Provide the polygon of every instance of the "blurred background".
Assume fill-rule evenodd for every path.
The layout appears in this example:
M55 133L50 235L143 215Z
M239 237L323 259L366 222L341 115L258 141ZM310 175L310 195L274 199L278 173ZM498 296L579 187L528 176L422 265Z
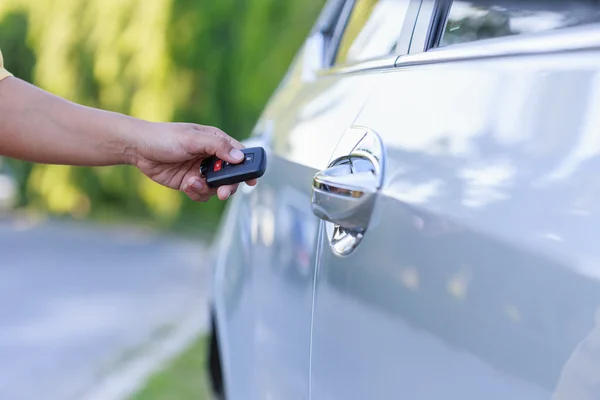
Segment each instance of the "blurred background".
M202 373L205 363L206 303L210 274L204 262L211 233L218 223L224 203L213 200L206 204L196 204L178 192L166 190L129 167L93 168L41 165L0 158L0 389L1 399L111 399L132 397L139 399L203 399L208 391ZM240 140L248 136L264 105L277 86L316 19L325 0L1 0L0 5L0 45L7 69L14 75L58 95L77 102L154 121L183 121L217 126Z
M248 135L264 105L278 84L314 22L324 0L43 0L1 0L0 5L0 47L4 54L6 68L16 76L73 101L154 121L192 122L217 126L240 140ZM112 220L134 219L165 228L196 231L199 227L210 229L217 224L223 204L217 201L201 206L185 200L185 196L153 184L132 168L122 167L93 169L35 165L5 159L0 171L16 179L15 206L43 214L80 219ZM0 197L6 207L11 185L0 178Z

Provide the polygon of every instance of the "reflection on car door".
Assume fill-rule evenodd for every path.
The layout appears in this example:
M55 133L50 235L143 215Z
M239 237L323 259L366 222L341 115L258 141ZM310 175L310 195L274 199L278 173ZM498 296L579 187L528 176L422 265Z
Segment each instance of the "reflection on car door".
M306 61L308 46L298 59L283 85L270 102L262 116L258 126L264 126L263 142L269 149L269 168L258 186L244 194L243 201L251 212L249 228L250 250L248 257L252 270L244 282L245 288L254 303L251 315L251 331L229 332L239 338L250 346L243 352L252 358L250 371L244 372L230 361L231 368L238 368L229 383L235 387L234 399L309 399L310 339L311 333L315 262L318 258L317 249L319 221L311 212L311 187L315 173L326 166L329 158L346 127L350 126L368 97L382 78L381 74L305 74L304 67L313 63ZM385 45L377 49L380 64L392 68L395 58L396 46L403 24L373 24L371 16L398 16L393 21L401 21L411 1L345 1L350 6L368 2L367 14L348 23L356 28L357 40L347 42L348 50L346 57L354 57L353 61L372 54L363 54L368 49L373 50L368 38L386 39ZM364 35L361 30L362 25L368 25L371 35ZM236 376L248 385L237 386ZM232 348L232 358L237 353Z
M599 143L600 139L600 54L594 50L577 52L439 62L414 66L400 64L396 70L387 74L354 123L378 132L387 150L385 181L363 240L353 252L343 258L332 253L326 232L320 246L315 294L311 375L311 399L549 399L558 385L564 391L559 398L596 398L600 373L599 334L594 335L595 314L600 302L600 251L596 243L600 225Z
M258 186L241 190L230 206L236 221L226 220L225 227L227 240L222 240L221 256L216 280L219 329L224 350L227 397L233 399L307 399L309 395L310 339L318 221L310 209L311 184L314 174L325 165L341 134L357 115L379 75L349 76L335 75L316 78L303 72L307 55L306 47L292 68L286 80L271 100L258 123L253 144L266 146L270 165Z
M305 85L294 95L294 99L278 110L270 109L262 116L272 124L273 133L269 155L269 169L255 190L248 194L246 200L252 211L250 228L251 248L250 265L253 269L251 281L253 298L257 304L253 315L253 337L254 361L252 370L255 398L263 398L308 399L310 342L314 273L318 227L318 219L312 214L310 206L311 184L313 176L328 158L345 126L349 125L365 100L369 85L376 75L366 79L330 77ZM352 92L360 86L362 91Z

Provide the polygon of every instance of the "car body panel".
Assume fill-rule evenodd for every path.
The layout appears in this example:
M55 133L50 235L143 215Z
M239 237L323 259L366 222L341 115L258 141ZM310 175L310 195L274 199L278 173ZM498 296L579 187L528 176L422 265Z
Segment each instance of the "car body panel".
M226 394L228 399L263 399L267 398L306 399L309 395L310 340L313 298L313 288L319 220L312 214L310 206L312 179L317 171L326 167L330 156L346 127L350 125L372 90L378 75L352 76L336 75L309 81L301 75L302 53L292 67L287 80L274 95L256 126L253 138L246 145L261 145L267 148L268 168L257 187L240 189L231 201L214 246L215 262L214 301L219 329L219 340L224 360ZM393 66L393 58L388 61Z
M586 52L491 59L405 67L387 73L355 122L379 133L387 149L386 180L369 227L359 247L347 257L336 257L323 242L315 296L312 357L312 399L411 398L513 399L572 398L597 398L600 368L598 345L600 331L595 326L595 315L600 302L598 251L595 237L600 221L597 215L600 192L598 145L600 136L600 53Z
M230 201L214 245L215 290L214 299L227 399L435 399L439 398L488 399L588 399L600 397L600 328L595 325L600 296L598 284L600 251L596 245L600 189L598 174L600 143L600 62L598 28L572 29L537 37L543 48L535 50L535 39L506 38L516 49L496 40L406 56L370 60L315 75L302 70L311 47L304 48L262 114L249 145L266 147L270 165L257 187L243 187ZM331 253L324 224L311 213L312 176L327 167L345 130L360 124L378 134L385 148L384 180L365 236L353 253L343 257Z

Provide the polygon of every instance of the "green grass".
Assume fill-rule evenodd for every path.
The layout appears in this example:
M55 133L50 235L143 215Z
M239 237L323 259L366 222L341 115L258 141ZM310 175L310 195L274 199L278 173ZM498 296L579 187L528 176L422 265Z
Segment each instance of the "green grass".
M139 392L132 396L130 400L207 400L211 399L210 392L210 385L208 381L206 366L207 354L209 347L209 339L206 337L201 337L191 346L171 362L161 371L157 373L149 379L145 386Z

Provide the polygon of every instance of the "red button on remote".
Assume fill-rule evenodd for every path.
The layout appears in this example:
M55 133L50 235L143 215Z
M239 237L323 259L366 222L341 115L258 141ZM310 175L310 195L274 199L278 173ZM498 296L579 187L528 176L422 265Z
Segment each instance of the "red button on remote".
M214 165L214 170L215 172L220 170L222 166L222 160L217 160Z

